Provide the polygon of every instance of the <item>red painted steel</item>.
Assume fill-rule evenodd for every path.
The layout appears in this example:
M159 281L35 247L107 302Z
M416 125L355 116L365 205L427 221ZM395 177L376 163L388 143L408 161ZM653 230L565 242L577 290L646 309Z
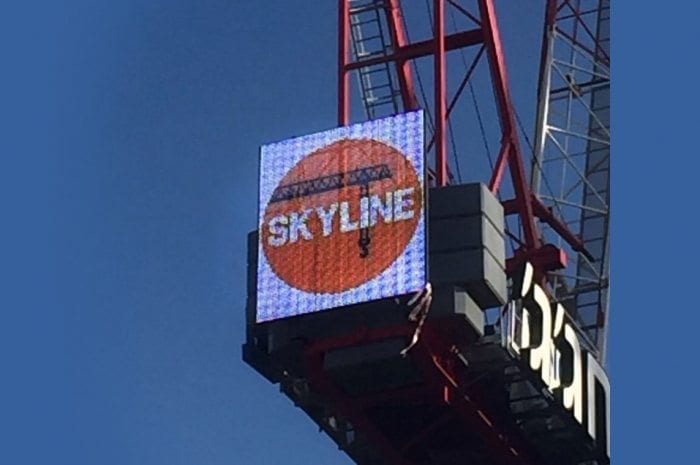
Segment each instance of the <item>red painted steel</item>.
M352 70L381 63L386 63L396 61L404 61L432 55L434 50L434 39L417 42L396 49L394 53L377 57L364 59L347 65L346 69ZM483 42L481 29L474 29L445 36L445 50L449 51L461 48L480 44Z
M419 106L415 92L415 88L409 60L408 62L409 57L396 57L397 71L404 108L406 110L416 110ZM403 26L403 21L401 9L398 0L389 0L387 7L387 16L389 27L391 31L393 42L399 50L404 50L408 45L407 36Z
M413 331L411 325L401 325L373 330L362 327L351 333L346 335L319 341L307 347L304 354L307 367L312 385L326 399L331 403L337 412L348 420L367 437L387 462L392 465L413 465L412 462L407 461L395 446L367 416L362 407L362 403L345 394L327 375L323 367L323 359L325 352L333 348L349 347L364 343L368 343L394 337L402 336L409 338Z
M434 48L434 72L435 92L434 96L435 100L435 144L437 179L437 186L446 186L448 182L447 154L446 139L446 125L447 121L446 106L446 66L444 4L444 0L434 0L434 39L435 43Z
M470 79L485 49L482 46L470 65L461 83L447 108L446 116L448 119L454 107ZM428 144L427 143L426 152L430 151L434 145L435 141L435 136L433 136Z
M541 208L533 203L533 198L524 169L522 152L516 132L516 121L508 84L506 68L493 0L479 0L479 17L468 12L454 1L448 3L480 24L479 28L445 35L445 0L433 0L435 37L420 42L408 43L400 6L398 0L391 0L384 5L387 13L387 21L394 44L394 51L386 55L351 61L349 57L349 0L339 0L338 103L338 124L347 124L349 120L349 72L363 67L384 63L395 62L404 109L408 110L418 107L410 64L410 60L429 55L434 55L435 136L429 143L430 148L435 147L436 184L443 186L448 183L450 170L447 158L446 133L447 121L459 95L455 96L446 108L446 51L484 43L488 59L502 132L501 147L489 184L493 193L499 192L508 167L515 194L513 204L515 208L508 213L518 213L523 231L523 244L529 254L534 254L542 244L534 222L537 216L551 225L575 248L580 247L580 241L572 234L566 231L553 215L542 214ZM459 90L469 81L466 77Z
M479 4L484 32L484 39L487 49L493 84L497 102L503 135L503 144L509 143L510 147L500 153L496 168L497 172L502 172L504 164L508 163L513 184L526 245L534 250L540 246L540 237L536 230L530 191L523 163L522 153L516 131L515 114L510 94L504 56L494 6L492 0L480 0ZM497 192L500 186L501 175L492 177L493 183L489 186L493 192Z
M350 334L318 341L307 347L304 354L312 385L333 407L337 413L345 418L367 437L388 463L395 465L412 465L416 463L410 459L410 451L415 448L432 433L454 416L461 417L466 424L480 435L489 446L495 460L504 465L534 465L537 461L536 455L519 437L518 431L510 424L502 424L481 406L476 393L470 391L468 380L462 380L457 367L463 363L457 358L456 352L440 330L427 323L418 344L409 352L409 357L420 368L426 386L398 388L362 398L354 398L347 395L336 385L323 369L323 356L329 350L371 343L389 338L404 337L409 340L414 330L413 325L402 325L376 329L361 328ZM410 406L412 398L433 404L454 406L453 412L447 415L442 414L414 434L402 439L389 439L367 415L365 407L391 399L393 401L406 400Z
M364 413L361 408L356 408L352 401L342 390L335 386L330 378L326 376L323 367L323 352L312 352L307 353L306 360L311 382L315 389L319 390L324 397L331 402L336 412L351 422L364 435L369 438L373 445L382 455L387 462L392 465L412 465L411 462L406 461L386 437Z
M339 0L338 19L339 34L338 35L338 126L344 126L349 124L350 107L349 96L349 71L347 67L349 55L349 29L350 25L349 8L349 0Z

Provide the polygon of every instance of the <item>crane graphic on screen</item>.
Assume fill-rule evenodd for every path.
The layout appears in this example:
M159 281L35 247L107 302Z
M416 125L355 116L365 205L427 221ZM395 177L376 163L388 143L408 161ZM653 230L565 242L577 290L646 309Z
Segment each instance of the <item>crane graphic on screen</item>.
M274 191L269 204L281 202L354 186L360 186L360 198L369 197L370 183L392 178L392 172L387 164L378 164L344 172L338 172L327 175L278 186ZM358 248L360 257L365 258L369 257L371 240L369 227L359 228Z

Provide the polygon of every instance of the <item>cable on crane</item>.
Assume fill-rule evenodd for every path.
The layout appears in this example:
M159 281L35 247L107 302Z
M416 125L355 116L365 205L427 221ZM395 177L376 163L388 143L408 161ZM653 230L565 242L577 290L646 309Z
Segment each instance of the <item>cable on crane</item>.
M456 143L454 136L454 132L451 118L447 118L448 132L450 139L457 177L459 183L463 182L462 181L461 168L460 166L458 153ZM425 3L429 21L431 31L434 37L435 32L434 24L431 7L430 6L429 0L426 0ZM451 181L453 178L452 173L448 171L448 175Z
M490 168L493 172L494 166L494 161L489 146L479 106L471 80L468 82L470 91L471 99L474 106L482 140L487 156ZM456 31L458 28L457 21L453 9L449 9L451 20ZM463 49L460 49L460 54L465 70L469 68Z
M518 126L530 150L532 158L535 162L535 169L539 170L541 174L541 178L544 182L545 187L553 199L556 199L556 196L541 164L541 161L536 157L535 150L526 132L516 109L514 107L513 109ZM558 202L554 201L554 204L562 220L565 218L562 210Z
M417 60L410 60L415 73L417 78L418 83L421 96L423 100L424 104L423 106L428 116L429 127L434 135L435 130L432 115L429 108L427 104L428 100L427 100L422 80L417 66L415 62ZM401 18L406 36L407 43L411 43L409 32L406 20L404 15L402 13Z
M418 322L410 344L401 351L400 353L404 358L408 353L417 343L419 339L421 331L430 310L432 301L432 287L429 281L424 288L416 293L409 301L406 305L410 306L415 305L415 306L408 315L409 320Z

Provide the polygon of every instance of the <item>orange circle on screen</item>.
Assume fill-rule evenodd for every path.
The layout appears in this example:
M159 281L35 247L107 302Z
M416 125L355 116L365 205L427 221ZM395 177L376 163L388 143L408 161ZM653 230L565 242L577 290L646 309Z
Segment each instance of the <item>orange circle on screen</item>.
M275 190L265 210L261 238L264 252L272 269L278 277L291 286L307 292L320 293L339 293L361 285L382 273L402 254L415 232L422 212L423 195L418 176L411 162L396 148L372 139L342 139L308 154L284 176Z

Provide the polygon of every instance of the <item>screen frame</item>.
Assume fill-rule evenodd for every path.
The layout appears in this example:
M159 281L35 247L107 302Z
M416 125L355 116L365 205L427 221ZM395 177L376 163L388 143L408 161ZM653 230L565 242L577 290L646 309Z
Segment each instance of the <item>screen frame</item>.
M263 210L268 207L262 205L263 161L263 152L265 148L276 144L287 143L306 138L322 135L337 129L357 127L390 119L405 117L413 113L418 114L421 121L421 141L420 156L422 164L421 182L422 194L422 206L421 213L422 217L404 250L390 265L377 275L352 289L349 289L336 294L342 294L365 285L373 280L378 279L385 272L395 265L398 260L403 256L414 240L419 240L419 234L423 236L422 258L422 287L429 283L429 226L428 222L429 212L428 208L430 184L428 160L426 150L426 121L423 109L413 111L401 113L382 118L355 123L280 140L260 146L258 152L258 165L257 214L258 232L256 269L255 306L255 324L263 324L308 315L321 313L336 309L375 302L388 299L399 299L403 297L422 290L422 288L413 289L409 291L354 302L342 305L327 306L270 318L261 319L259 298L261 293L260 285L261 267L262 260L266 260L262 242L263 238L260 221L264 214ZM313 151L309 151L297 162L286 169L287 173ZM411 158L394 144L390 144L412 163ZM337 138L327 144L331 144L343 138ZM292 286L287 284L289 288L304 292ZM380 139L371 137L367 138L384 142ZM418 175L419 170L414 166Z

